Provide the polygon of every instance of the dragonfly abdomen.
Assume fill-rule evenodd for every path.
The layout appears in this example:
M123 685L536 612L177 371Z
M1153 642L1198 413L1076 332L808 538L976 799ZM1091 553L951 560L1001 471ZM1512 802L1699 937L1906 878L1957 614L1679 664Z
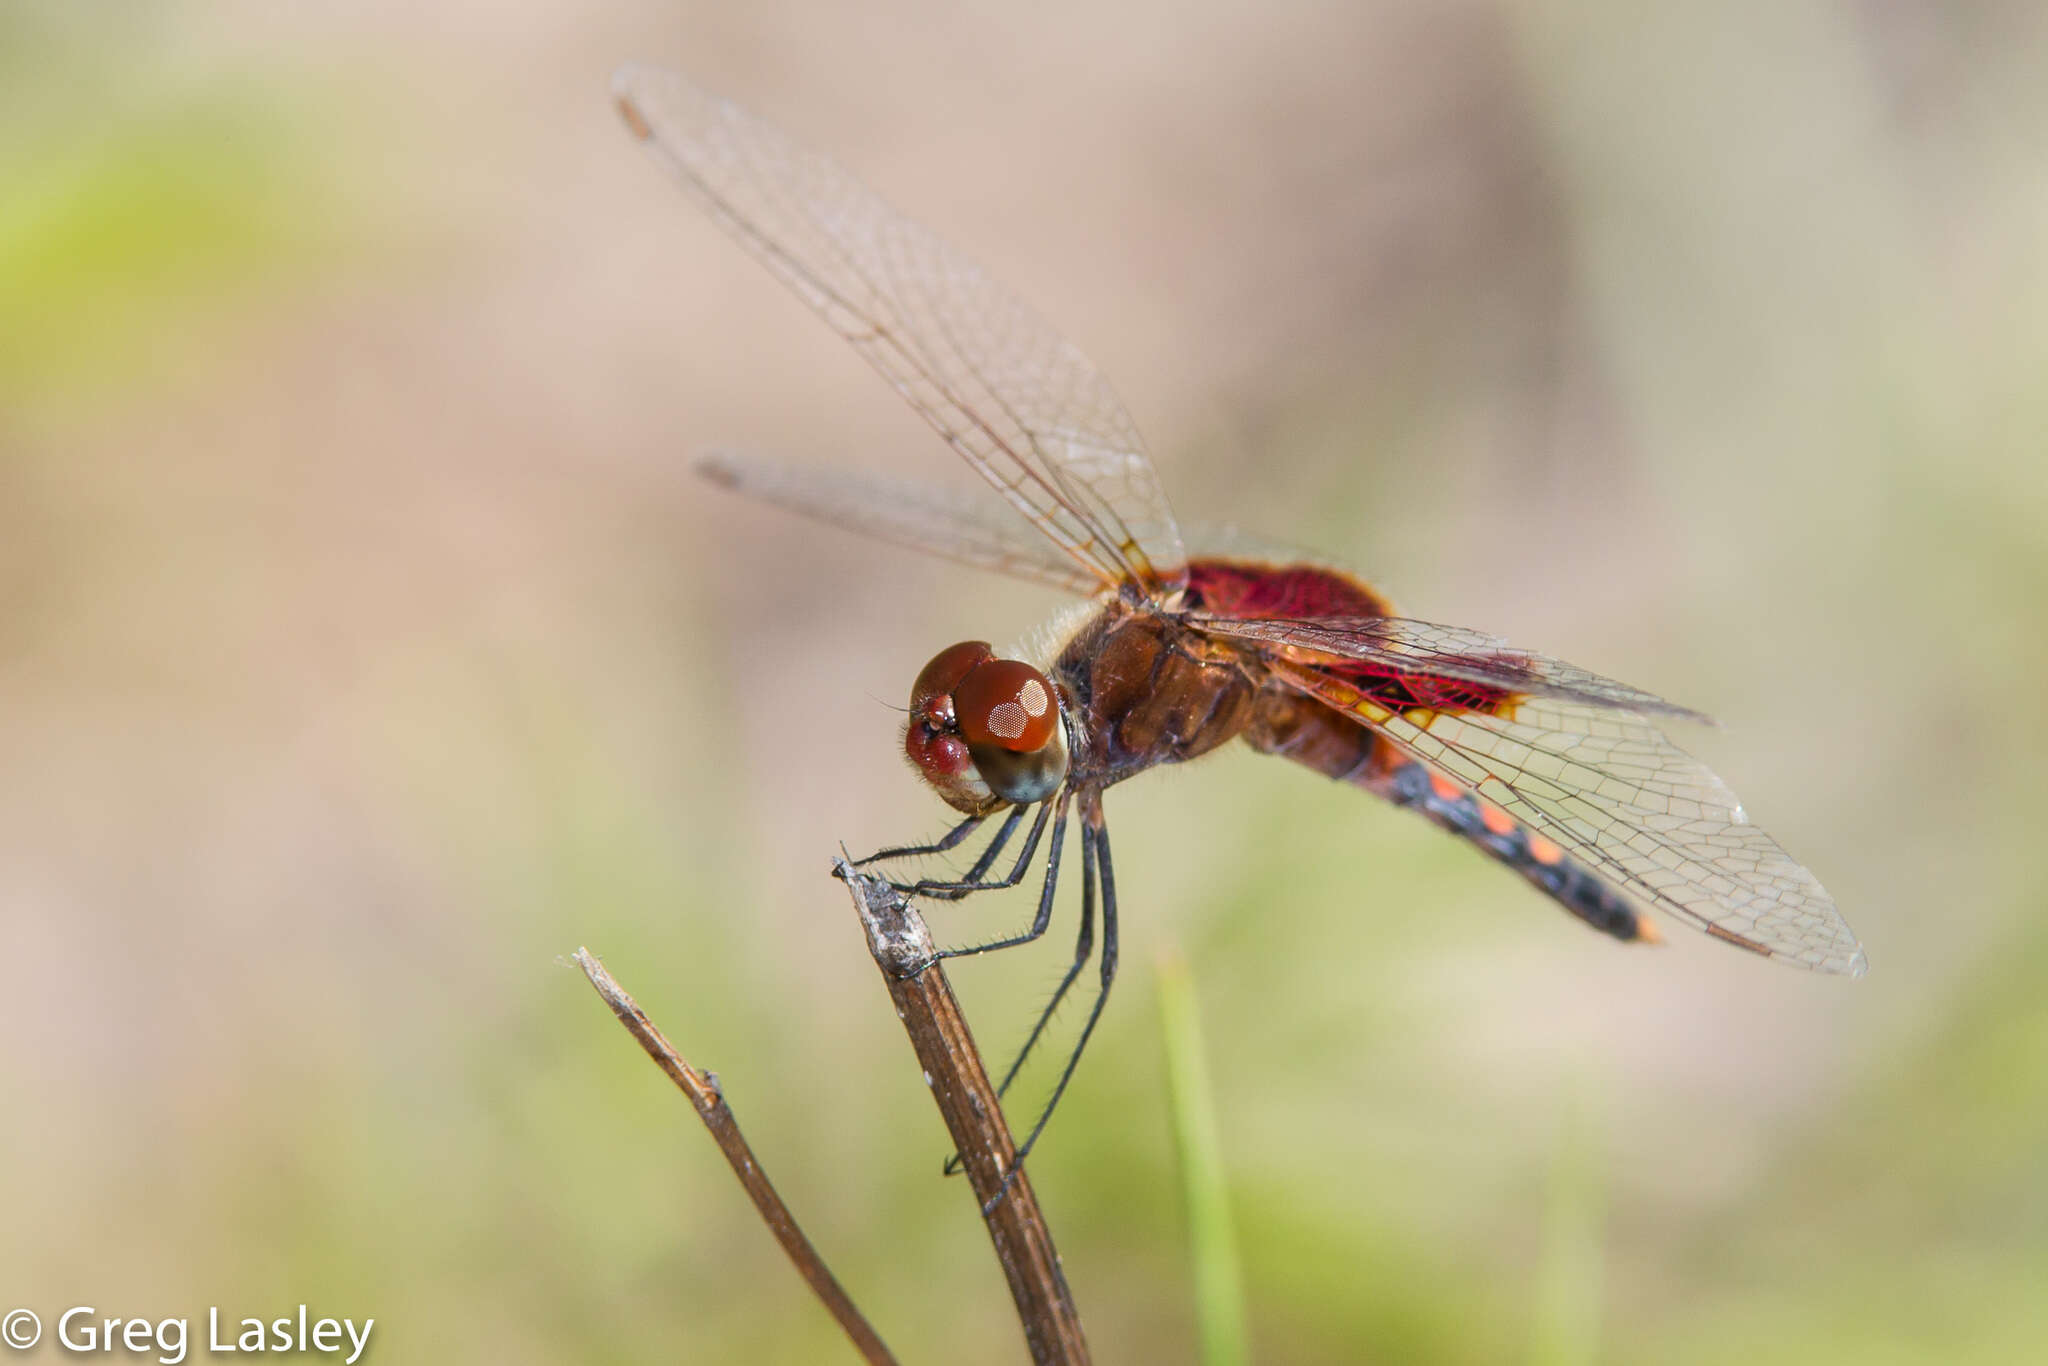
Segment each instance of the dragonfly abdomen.
M1625 941L1658 939L1653 923L1638 914L1631 904L1550 840L1530 830L1501 809L1419 761L1407 760L1358 782L1398 805L1416 810L1442 828L1468 840L1514 870L1595 929Z
M1506 811L1360 725L1288 689L1270 685L1259 694L1254 720L1244 734L1254 748L1281 756L1418 812L1446 831L1464 839L1512 869L1591 927L1623 941L1659 941L1654 922L1551 840L1527 828Z

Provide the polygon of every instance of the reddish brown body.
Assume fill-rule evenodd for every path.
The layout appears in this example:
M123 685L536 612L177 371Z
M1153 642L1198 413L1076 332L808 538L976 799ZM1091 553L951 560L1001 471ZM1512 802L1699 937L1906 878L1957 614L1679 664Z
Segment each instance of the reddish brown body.
M1104 787L1158 764L1184 762L1242 735L1260 751L1279 753L1340 780L1355 776L1372 753L1374 738L1364 727L1268 679L1257 653L1184 626L1175 616L1133 607L1115 599L1067 643L1051 671L1065 692L1081 748L1075 760L1075 780ZM1223 558L1190 561L1184 609L1234 617L1377 617L1391 614L1387 602L1365 585L1340 572L1309 566L1274 566ZM1390 674L1371 675L1353 661L1340 663L1373 693L1402 708L1424 704L1416 682Z
M1104 787L1158 764L1183 762L1206 753L1242 734L1261 750L1279 752L1340 779L1357 767L1358 747L1371 748L1369 731L1269 680L1255 653L1185 626L1174 617L1114 599L1064 646L1051 672L1065 691L1081 749L1075 758L1075 780ZM1184 610L1247 618L1298 616L1372 617L1390 613L1385 600L1349 575L1309 566L1273 566L1225 558L1190 561ZM1317 741L1297 751L1275 737L1302 738L1307 726L1320 726Z
M1217 645L1166 616L1114 600L1069 642L1054 665L1053 675L1063 692L1075 734L1074 783L1101 788L1159 764L1183 762L1206 753L1240 734L1250 721L1259 680L1241 652Z
M1052 671L1076 731L1070 783L1098 790L1151 767L1196 758L1239 736L1258 751L1275 754L1416 811L1513 868L1592 926L1625 941L1655 934L1630 904L1543 837L1527 831L1502 810L1411 757L1365 725L1270 676L1259 654L1184 625L1175 615L1135 607L1114 599L1064 647ZM1360 618L1391 616L1390 604L1362 583L1335 570L1216 559L1190 561L1185 610L1244 618L1287 616ZM1357 660L1323 660L1320 664L1395 711L1438 708L1511 712L1514 694L1458 680L1399 672Z

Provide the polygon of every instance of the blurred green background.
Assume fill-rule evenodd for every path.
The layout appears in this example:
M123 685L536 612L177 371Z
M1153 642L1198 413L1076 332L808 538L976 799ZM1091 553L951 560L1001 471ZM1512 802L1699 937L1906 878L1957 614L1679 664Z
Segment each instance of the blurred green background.
M900 765L894 707L937 646L1023 635L1052 598L726 501L682 466L709 443L959 482L937 439L649 166L608 107L607 72L625 57L677 66L820 146L1011 282L1105 366L1147 431L1184 520L1234 520L1356 563L1413 614L1482 627L1719 714L1726 730L1687 736L1838 897L1873 962L1866 982L1809 978L1676 931L1661 953L1613 946L1421 822L1283 765L1232 752L1112 793L1127 969L1086 1066L1032 1168L1100 1360L1185 1359L1195 1324L1152 970L1184 953L1207 1038L1256 1356L1269 1362L2019 1362L2048 1351L2048 854L2041 832L2048 523L2048 17L2030 1L1555 5L810 5L6 6L0 31L0 1301L130 1315L374 1315L380 1361L846 1360L687 1110L559 956L591 945L698 1064L717 1069L763 1160L850 1289L908 1361L1023 1359L987 1244L827 859L942 829L946 813ZM964 965L955 977L992 1053L1013 1045L1066 955L1070 907L1043 953ZM1016 901L939 920L952 939L1026 913Z

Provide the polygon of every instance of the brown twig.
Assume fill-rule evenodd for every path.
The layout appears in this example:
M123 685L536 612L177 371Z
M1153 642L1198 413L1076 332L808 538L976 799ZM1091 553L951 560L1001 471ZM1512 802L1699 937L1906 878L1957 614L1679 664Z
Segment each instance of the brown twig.
M894 1365L896 1359L858 1310L802 1231L756 1160L725 1101L715 1074L699 1071L682 1058L631 997L588 950L580 947L573 957L602 998L650 1056L691 1101L753 1203L796 1268L868 1363Z
M1039 1363L1087 1363L1090 1355L1057 1253L1026 1173L1016 1169L1016 1150L996 1093L938 959L929 932L915 909L885 881L860 874L842 858L834 871L849 887L867 939L965 1169L1011 1291L1033 1360Z

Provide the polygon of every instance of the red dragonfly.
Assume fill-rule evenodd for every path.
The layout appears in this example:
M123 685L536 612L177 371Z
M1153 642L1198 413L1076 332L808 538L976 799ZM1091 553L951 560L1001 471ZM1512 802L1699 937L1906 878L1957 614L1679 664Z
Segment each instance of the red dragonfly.
M888 206L834 163L741 109L668 72L631 66L618 73L613 90L626 123L711 217L826 319L998 493L1008 512L916 485L719 454L698 463L718 483L798 513L972 565L1068 589L1089 601L1037 660L1000 659L985 642L957 643L937 654L916 678L903 745L920 775L963 819L937 842L882 850L863 864L950 851L1000 814L993 836L962 878L897 883L906 892L948 899L1021 883L1043 845L1048 855L1036 916L1027 930L945 956L985 952L1037 941L1049 927L1070 814L1079 812L1083 892L1080 933L1072 965L1003 1083L1005 1089L1091 957L1100 902L1099 987L1075 1049L1019 1157L1037 1140L1099 1018L1117 966L1117 902L1102 797L1108 787L1156 765L1186 762L1237 738L1419 813L1508 867L1592 927L1622 941L1657 942L1651 908L1736 947L1799 967L1860 977L1868 965L1857 940L1816 878L1748 820L1732 791L1658 729L1664 719L1707 719L1653 695L1477 631L1401 617L1379 592L1345 571L1244 551L1189 554L1131 417L1091 362L962 254ZM1035 811L1007 872L991 871Z

